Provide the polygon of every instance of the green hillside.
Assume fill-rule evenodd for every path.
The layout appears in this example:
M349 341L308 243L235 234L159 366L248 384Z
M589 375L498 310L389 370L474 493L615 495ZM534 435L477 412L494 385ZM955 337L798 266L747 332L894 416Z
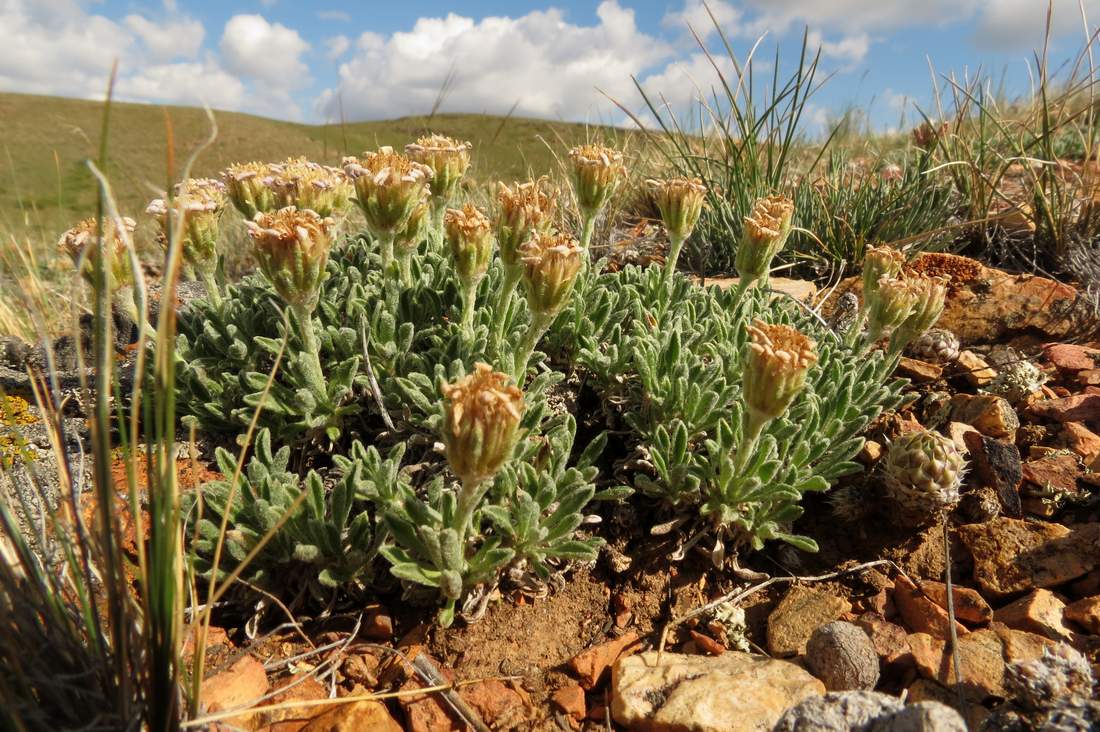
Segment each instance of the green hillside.
M585 125L483 115L437 115L433 118L415 117L386 121L317 126L278 121L240 113L215 112L219 133L216 143L202 155L193 174L211 175L231 162L246 160L280 160L292 155L303 155L335 165L344 154L357 154L380 145L399 147L429 130L473 142L475 152L472 176L475 180L514 179L556 168L554 154L597 133ZM95 189L84 161L96 153L101 127L102 103L54 97L0 93L0 235L29 235L49 241L76 220L94 213ZM165 187L170 121L178 168L198 143L208 135L209 126L203 109L118 103L111 110L109 176L124 213L138 217L155 189Z

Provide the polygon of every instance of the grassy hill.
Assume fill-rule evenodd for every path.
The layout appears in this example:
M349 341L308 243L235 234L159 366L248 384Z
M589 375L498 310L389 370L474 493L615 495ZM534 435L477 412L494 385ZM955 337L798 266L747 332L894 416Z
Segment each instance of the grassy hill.
M590 129L580 124L480 115L441 115L339 125L309 125L278 121L240 113L215 112L219 139L200 157L193 174L210 176L232 162L246 160L280 160L292 155L305 155L316 161L336 164L344 154L357 154L383 144L399 148L428 130L473 142L475 154L472 175L475 180L514 179L555 169L554 154L599 132L622 136L623 131ZM83 161L96 155L101 127L102 103L54 97L0 93L0 115L4 133L0 140L0 239L26 235L51 241L74 221L94 213L95 186ZM111 110L108 172L123 212L138 218L154 190L165 187L168 152L167 122L171 123L177 170L197 144L208 135L209 127L204 111L199 108L118 103Z

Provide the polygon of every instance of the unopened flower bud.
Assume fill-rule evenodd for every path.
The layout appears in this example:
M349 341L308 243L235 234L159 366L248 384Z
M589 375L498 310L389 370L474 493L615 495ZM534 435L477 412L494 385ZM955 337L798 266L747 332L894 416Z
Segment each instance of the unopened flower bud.
M929 430L920 430L901 435L891 443L882 462L882 468L889 495L900 511L899 516L905 523L915 526L930 523L959 502L959 485L965 472L965 460L949 438Z
M583 217L590 219L594 218L615 192L626 174L622 153L612 148L599 145L589 144L572 148L570 152L573 181L578 207Z
M471 287L481 280L487 271L492 254L493 242L491 223L487 217L472 204L468 203L461 209L448 209L444 216L444 224L445 236L459 280L467 287Z
M426 166L432 171L431 193L433 197L440 199L445 203L452 200L460 182L470 165L470 157L471 143L458 141L445 136L434 134L429 136L419 138L416 142L406 145L405 152L410 159Z
M752 281L767 278L773 258L782 250L791 231L794 208L793 202L784 195L772 195L756 201L749 216L745 217L743 232L735 261L736 270L743 280Z
M893 348L899 351L936 324L945 307L948 277L913 274L906 277L907 283L914 293L915 300L911 313L893 334Z
M557 315L567 302L584 260L584 252L573 238L567 235L542 232L535 234L522 248L523 276L529 306L532 312L549 317Z
M881 277L872 296L864 300L868 313L868 338L873 342L885 335L890 334L911 315L917 302L918 294L916 289L905 279L893 277Z
M414 252L426 237L430 221L430 205L425 201L416 206L407 221L404 227L397 235L394 240L395 252L400 256L405 256Z
M364 214L368 227L375 236L388 237L396 235L406 224L416 207L428 197L432 172L429 168L394 152L390 147L382 147L377 152L367 153L361 161L350 157L344 159L344 169L353 184L358 202Z
M184 260L198 271L211 274L217 267L218 256L217 247L220 231L220 220L226 204L226 184L214 179L190 179L175 187L173 198L169 202L162 198L154 199L146 209L146 213L156 218L161 228L160 241L166 245L170 219L172 231L179 231Z
M229 165L221 175L226 184L229 197L233 204L247 220L252 220L257 213L274 211L277 207L275 194L272 188L273 176L269 166L264 163L251 162Z
M671 240L676 241L683 241L691 234L700 216L706 193L706 188L698 178L674 178L665 180L648 179L646 185L661 215L662 220Z
M519 424L525 408L522 391L510 383L507 375L494 371L489 364L478 362L474 373L442 388L445 400L442 436L449 465L454 473L466 484L474 484L493 477L511 457L519 434Z
M862 289L865 302L874 297L879 281L884 277L897 277L901 272L906 262L901 252L888 246L869 247L864 255L862 273Z
M557 203L556 194L545 190L546 177L509 187L500 182L497 196L498 206L494 221L494 230L502 261L506 267L519 267L523 256L520 249L534 233L549 230Z
M133 278L126 240L136 227L136 222L128 217L123 217L118 221L106 221L101 232L104 240L107 259L105 266L108 278L108 287L112 291L132 283ZM89 283L94 283L95 260L99 254L99 242L97 238L97 219L93 217L84 220L65 232L58 241L58 248L69 256L75 264L81 267L81 274ZM119 223L125 232L118 230Z
M332 243L333 220L322 217L312 211L286 207L275 212L258 214L254 221L247 222L249 235L253 241L255 254L260 268L279 294L289 305L311 309L316 306Z
M743 393L746 406L755 417L759 424L782 416L804 387L808 371L817 361L816 346L815 342L791 326L779 324L770 324L757 320L751 325L747 326L750 338L743 375Z

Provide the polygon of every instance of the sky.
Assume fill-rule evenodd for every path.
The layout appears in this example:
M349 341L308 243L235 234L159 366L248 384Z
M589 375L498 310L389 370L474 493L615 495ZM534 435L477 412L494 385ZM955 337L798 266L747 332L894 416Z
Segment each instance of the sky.
M479 1L395 0L247 0L240 2L169 0L0 0L0 90L101 99L113 61L119 61L118 97L129 101L193 104L311 123L393 118L428 113L438 101L440 111L519 115L573 121L630 124L630 120L609 98L640 114L645 108L633 80L682 116L719 82L705 47L728 79L736 75L703 0L485 0ZM778 50L780 73L791 73L805 33L821 56L818 80L826 79L810 100L806 121L812 135L848 109L862 109L876 129L888 129L920 119L913 105L932 110L932 62L937 76L987 71L1013 95L1027 94L1035 49L1042 47L1047 0L709 0L707 7L739 59L755 48L755 71L769 79ZM1100 19L1100 0L1053 0L1051 67L1075 57Z

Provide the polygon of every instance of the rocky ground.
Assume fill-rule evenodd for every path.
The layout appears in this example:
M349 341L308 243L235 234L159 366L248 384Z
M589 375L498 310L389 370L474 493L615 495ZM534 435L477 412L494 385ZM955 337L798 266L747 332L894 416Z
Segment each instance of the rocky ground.
M1088 311L1072 288L1037 276L1009 274L957 256L934 255L920 266L953 275L949 304L940 324L963 342L958 351L904 359L898 370L913 381L911 405L874 423L860 459L868 469L827 495L810 497L806 515L795 528L821 545L814 556L776 545L744 559L742 573L716 573L703 556L672 562L669 543L643 533L642 523L626 513L609 521L608 547L594 566L577 568L547 594L494 597L480 622L443 631L430 624L430 611L389 599L304 625L304 636L274 610L276 630L255 630L228 613L216 617L203 691L207 711L233 713L217 723L225 729L291 730L693 730L1083 730L1100 728L1100 705L1094 692L1100 647L1100 348ZM924 426L947 434L970 461L961 502L946 523L914 530L898 525L884 500L876 466L891 439ZM19 399L19 355L0 348L0 374L14 399ZM39 418L31 405L14 402L27 425ZM451 691L421 691L454 682ZM0 441L5 456L15 443Z

